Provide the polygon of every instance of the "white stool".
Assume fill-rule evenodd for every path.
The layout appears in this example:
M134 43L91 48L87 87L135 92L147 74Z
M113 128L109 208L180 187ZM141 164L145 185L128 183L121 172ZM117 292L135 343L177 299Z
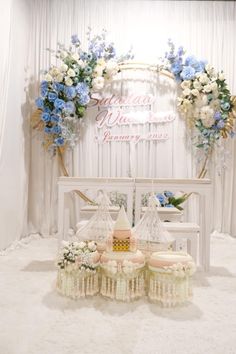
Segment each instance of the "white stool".
M175 251L183 251L185 247L184 240L187 240L187 250L186 250L193 258L196 263L198 262L198 251L199 235L200 227L196 223L176 222L178 223L166 222L164 223L165 227L175 239L176 240L173 246Z

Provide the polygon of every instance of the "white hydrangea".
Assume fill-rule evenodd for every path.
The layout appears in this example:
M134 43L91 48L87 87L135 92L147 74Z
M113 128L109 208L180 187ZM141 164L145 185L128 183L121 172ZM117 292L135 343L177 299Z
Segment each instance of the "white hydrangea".
M101 77L103 73L103 67L99 65L95 65L97 66L95 67L93 73L94 77Z
M199 92L202 88L202 85L201 84L198 80L194 80L193 85L194 89L197 89Z

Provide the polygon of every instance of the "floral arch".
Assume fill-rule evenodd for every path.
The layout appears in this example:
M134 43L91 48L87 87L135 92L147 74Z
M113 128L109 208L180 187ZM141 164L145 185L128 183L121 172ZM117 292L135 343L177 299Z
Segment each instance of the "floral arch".
M169 50L155 65L150 65L133 61L133 55L131 51L124 55L118 56L113 43L107 41L105 30L99 35L91 36L91 30L88 30L88 50L84 51L77 35L71 36L71 44L69 48L59 43L56 55L60 65L50 67L44 74L44 78L40 85L40 95L36 100L37 110L33 116L33 127L43 132L43 142L45 149L57 154L63 174L69 176L63 162L63 154L67 148L73 148L78 140L78 123L84 116L87 107L94 93L101 91L109 83L119 71L132 68L143 68L155 71L174 79L178 83L180 93L176 104L181 115L186 121L187 126L194 131L193 145L204 152L205 158L198 178L203 178L206 173L206 163L219 140L234 136L234 120L236 116L236 97L232 96L228 88L223 72L217 72L207 61L198 60L193 56L186 56L182 46L176 50L172 41L168 40ZM88 198L78 191L79 195L87 201L91 202Z

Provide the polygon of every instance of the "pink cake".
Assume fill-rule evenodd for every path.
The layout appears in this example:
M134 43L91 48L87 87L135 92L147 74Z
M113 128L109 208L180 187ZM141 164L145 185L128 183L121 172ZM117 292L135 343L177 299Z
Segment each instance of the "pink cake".
M145 258L143 254L137 248L137 242L134 234L132 234L131 227L125 211L123 205L119 212L118 217L114 226L113 232L110 236L107 241L106 247L106 251L102 254L100 262L104 264L114 261L121 265L125 261L131 262L138 267L143 266L145 262Z

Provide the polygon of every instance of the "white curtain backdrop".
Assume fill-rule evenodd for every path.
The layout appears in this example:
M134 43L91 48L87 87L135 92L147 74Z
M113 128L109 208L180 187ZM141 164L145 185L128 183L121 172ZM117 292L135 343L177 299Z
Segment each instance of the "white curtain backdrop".
M24 90L25 86L27 55L28 51L29 15L28 7L24 1L9 0L0 2L0 31L1 35L0 48L1 50L0 61L0 155L0 249L6 247L26 233L25 224L27 217L27 201L28 197L27 178L28 173L27 160L27 132L26 95Z
M58 41L67 44L70 39L71 34L77 33L82 42L86 44L86 35L87 27L91 26L95 34L104 28L108 30L110 39L114 41L118 52L123 53L133 46L136 59L151 63L155 63L158 57L163 56L167 48L166 44L168 38L172 38L176 45L183 45L187 50L189 54L193 54L202 59L206 59L218 69L224 71L232 93L236 95L235 65L236 43L234 37L234 33L236 26L236 5L234 1L178 1L96 0L30 0L20 1L14 3L24 4L24 10L16 20L20 22L20 31L14 35L29 44L28 51L26 47L18 53L18 74L17 84L19 92L23 93L23 86L25 54L28 53L28 69L27 76L28 94L25 100L26 106L33 108L33 102L38 93L38 83L41 77L40 71L47 68L51 63L52 59L46 48L55 49ZM40 141L40 137L35 131L31 132L31 142L28 151L13 138L19 139L22 133L22 115L20 98L15 96L12 92L1 102L0 111L3 118L1 122L1 172L9 175L18 182L13 187L23 192L18 194L21 205L25 206L24 199L27 194L27 185L25 181L24 168L29 161L28 226L28 232L41 232L44 236L56 231L56 178L58 174L58 168L56 160L44 152ZM211 177L214 182L214 229L236 235L236 222L233 212L236 206L235 146L236 142L232 140L227 142L227 148L231 156L226 162L227 168L219 168L216 163L211 172ZM90 173L89 168L91 161L84 165L84 158L89 152L78 148L73 154L68 155L67 162L71 174L80 175ZM4 33L5 58L9 58L11 47L5 36L10 32L13 20L8 10L11 2L9 0L6 10ZM12 85L16 63L12 63L9 71L9 60L0 69L0 73L4 73L5 87ZM23 233L22 225L18 225L15 218L23 222L23 207L15 216L11 226L18 230L16 236ZM12 171L6 171L2 164L4 148L8 145L15 148L15 155L5 149L5 159L8 159L8 167ZM11 194L6 195L11 183L11 178L4 189L6 203L17 204ZM195 172L189 157L185 172L187 177L195 176ZM15 126L14 134L9 128L8 134L6 124L10 115ZM6 226L4 230L9 240L13 239L13 233L8 231ZM29 39L23 32L29 24ZM14 108L9 104L14 99ZM9 161L10 156L14 156L15 160ZM6 211L8 206L5 204L2 208ZM6 89L1 97L7 96ZM16 90L16 80L12 90ZM28 112L23 112L27 120ZM5 226L10 220L8 215ZM19 170L22 174L19 179ZM21 143L26 139L22 137ZM20 6L15 4L15 9ZM20 163L21 169L17 168Z

